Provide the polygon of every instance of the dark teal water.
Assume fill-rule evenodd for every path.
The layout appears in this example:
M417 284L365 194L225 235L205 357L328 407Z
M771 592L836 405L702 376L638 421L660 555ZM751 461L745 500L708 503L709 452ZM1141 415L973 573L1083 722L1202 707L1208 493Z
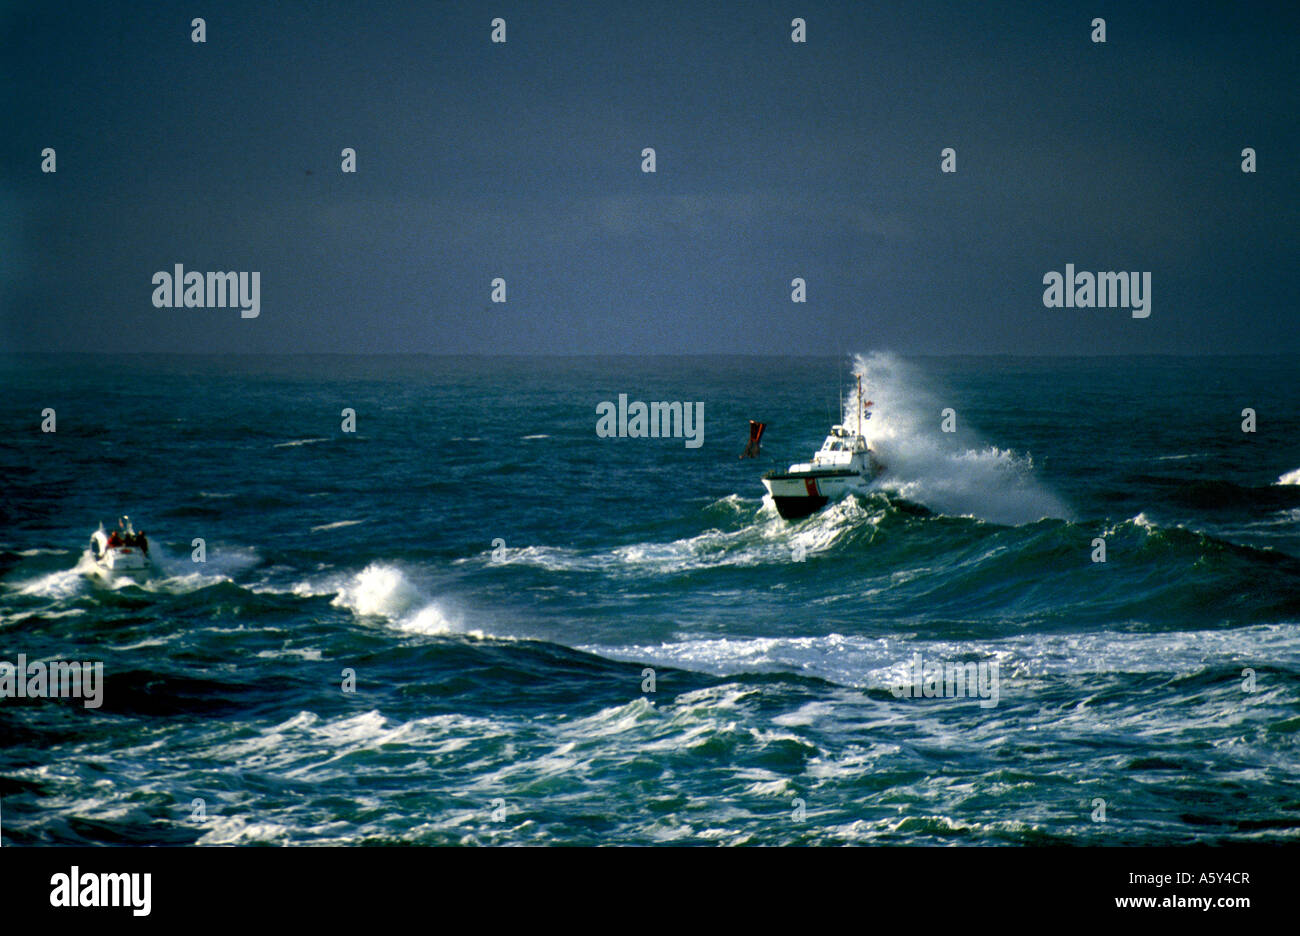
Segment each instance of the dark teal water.
M1300 838L1300 378L1292 359L864 359L877 450L890 468L879 489L792 524L762 505L761 472L808 457L837 415L853 361L754 359L127 358L35 357L1 361L0 657L103 661L104 705L92 711L75 700L0 699L0 835L5 843L1152 843ZM705 440L597 438L595 404L623 393L635 399L705 402ZM84 573L87 534L124 511L149 532L162 568L153 580L110 587ZM1001 686L995 707L968 698L898 699L889 690L917 653L927 661L997 662ZM769 422L763 459L739 461L749 417ZM56 409L57 433L39 431L43 408ZM193 538L206 539L207 563L191 562ZM340 431L343 408L356 409L356 433ZM1257 432L1240 431L1245 407L1257 410ZM940 431L943 409L953 408L957 432ZM341 691L343 669L356 671L356 692ZM1096 537L1106 541L1106 562L1091 561Z

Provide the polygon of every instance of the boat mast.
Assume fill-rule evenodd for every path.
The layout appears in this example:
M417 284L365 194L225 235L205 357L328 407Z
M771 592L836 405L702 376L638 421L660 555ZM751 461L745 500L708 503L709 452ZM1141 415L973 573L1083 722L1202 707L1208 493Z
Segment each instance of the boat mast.
M857 375L857 400L858 404L857 415L857 436L862 437L862 401L861 374Z

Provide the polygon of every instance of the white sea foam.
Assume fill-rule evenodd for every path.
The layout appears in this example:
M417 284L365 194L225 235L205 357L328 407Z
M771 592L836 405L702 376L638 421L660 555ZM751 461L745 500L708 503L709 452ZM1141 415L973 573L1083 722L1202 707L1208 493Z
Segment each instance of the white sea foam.
M1279 485L1300 485L1300 467L1280 476L1276 483Z
M1003 681L1103 672L1187 674L1217 663L1236 665L1241 659L1266 659L1278 666L1300 666L1300 651L1296 644L1300 624L1286 623L1231 629L1149 634L1116 632L1026 635L983 640L918 640L909 638L826 635L802 637L690 637L657 645L581 646L577 649L617 660L673 667L722 676L761 672L790 672L824 679L843 686L883 689L907 678L913 653L928 661L997 660Z
M18 594L62 600L70 597L80 590L85 584L84 576L95 573L95 566L88 551L82 551L74 567L45 574L29 580L12 583Z
M312 437L310 438L300 439L276 444L272 447L279 448L297 447L327 441L329 440L323 437Z
M363 520L344 520L310 527L310 532L321 532L360 524L366 522Z
M237 575L259 563L261 559L254 548L210 541L205 548L205 562L195 563L191 552L176 554L157 543L151 544L150 555L154 568L150 575L137 581L124 577L100 583L112 588L138 587L151 592L169 594L184 594L224 582L230 582Z
M250 822L241 816L224 816L219 814L210 816L204 822L205 833L196 841L197 845L236 845L249 843L268 844L283 844L290 840L292 830L288 826L270 822Z
M281 650L271 651L259 651L255 656L260 659L297 659L314 662L320 662L323 658L322 650L307 648L286 648Z
M1004 524L1027 524L1045 517L1070 518L1067 506L1034 477L1032 458L987 444L976 436L961 412L962 400L937 397L920 370L887 352L854 356L854 373L862 375L864 392L875 404L866 432L886 471L879 484L935 511L952 516L970 516ZM941 431L942 410L950 407L956 411L956 433ZM856 407L856 390L845 401L844 424L853 426Z
M1140 527L1148 533L1155 532L1157 526L1145 512L1140 512L1129 521L1135 526Z
M867 526L874 526L884 517L884 508L871 508L853 497L839 501L797 525L780 519L774 511L761 510L752 522L739 529L729 531L712 528L690 537L666 542L644 542L591 552L567 547L534 546L506 548L494 559L492 551L482 552L480 560L492 564L533 566L550 571L579 572L599 572L612 575L670 574L721 567L740 567L789 562L797 551L805 560L832 548L845 537Z
M38 611L25 610L0 616L0 627L7 626L27 619L31 617L36 617L45 622L66 618L83 616L87 613L85 609L77 608L58 610L43 609Z
M377 562L367 566L349 580L337 586L332 605L346 608L361 617L382 619L403 630L430 635L462 631L460 623L407 578L406 574L394 565Z

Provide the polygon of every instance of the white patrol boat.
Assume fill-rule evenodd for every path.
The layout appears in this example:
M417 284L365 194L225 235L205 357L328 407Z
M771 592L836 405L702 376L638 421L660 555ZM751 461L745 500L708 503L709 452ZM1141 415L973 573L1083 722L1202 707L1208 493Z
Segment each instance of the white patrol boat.
M145 534L134 531L129 517L123 516L119 521L119 530L106 532L102 523L90 537L89 550L96 571L106 578L113 579L120 577L143 578L151 572L153 565L148 552L149 546Z
M885 469L876 459L862 431L863 422L871 417L866 408L872 405L870 401L863 403L860 376L857 394L858 402L857 425L854 432L839 424L835 425L810 463L792 464L787 472L772 471L763 476L762 481L780 516L786 519L798 519L811 515L831 501L854 491L863 491Z

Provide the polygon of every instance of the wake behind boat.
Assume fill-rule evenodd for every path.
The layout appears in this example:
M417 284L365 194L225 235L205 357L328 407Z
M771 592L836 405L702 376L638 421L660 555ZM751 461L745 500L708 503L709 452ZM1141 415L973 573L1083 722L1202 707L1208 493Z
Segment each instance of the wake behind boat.
M811 462L792 464L786 472L771 471L763 476L762 481L781 517L788 520L799 519L813 514L828 503L849 493L865 491L869 485L884 469L875 456L863 432L863 424L872 415L867 410L873 403L862 401L861 377L859 377L857 392L857 421L853 431L840 424L835 424Z
M123 516L119 521L119 529L106 533L102 522L90 538L89 552L97 573L110 580L125 577L135 579L147 577L154 566L149 555L149 544L143 531L136 533L129 517Z

